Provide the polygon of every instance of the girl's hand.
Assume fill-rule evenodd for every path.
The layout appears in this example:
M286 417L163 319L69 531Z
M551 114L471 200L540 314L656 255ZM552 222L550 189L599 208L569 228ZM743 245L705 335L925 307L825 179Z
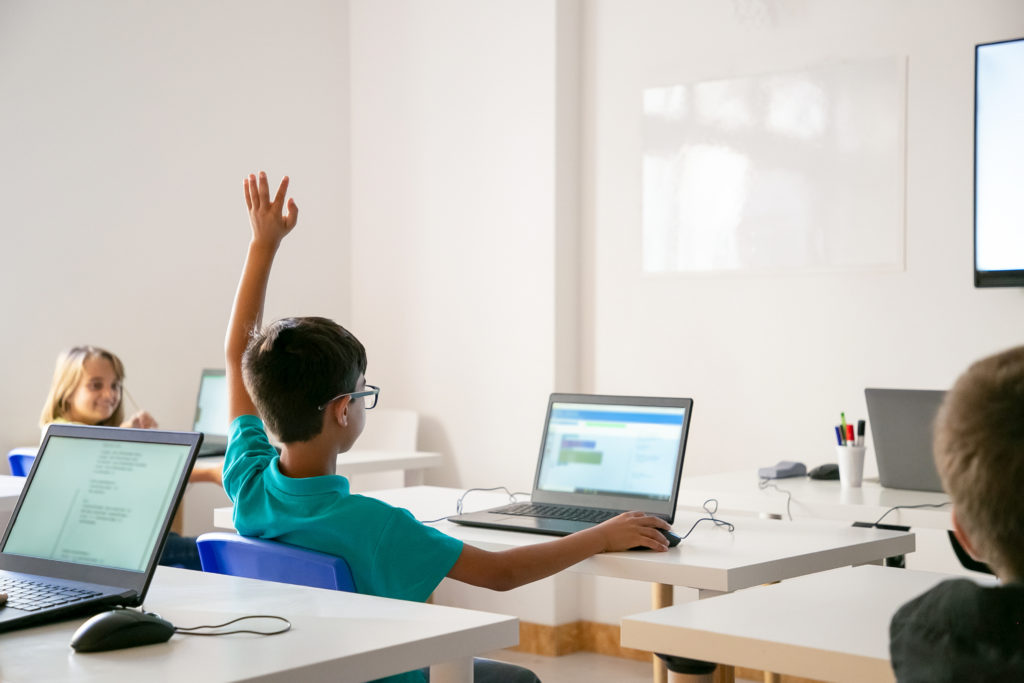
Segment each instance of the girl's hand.
M148 429L154 429L158 428L158 424L151 414L144 410L136 413L122 423L121 427Z
M258 180L254 173L244 180L244 193L253 234L253 241L272 245L276 247L295 226L297 222L298 209L294 199L287 199L287 214L284 213L285 197L289 183L288 175L283 178L275 196L271 201L266 173L260 171Z

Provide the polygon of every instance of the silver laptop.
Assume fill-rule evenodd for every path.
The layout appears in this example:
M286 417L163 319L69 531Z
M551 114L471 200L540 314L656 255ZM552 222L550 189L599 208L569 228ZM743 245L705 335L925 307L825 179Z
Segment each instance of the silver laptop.
M169 527L188 480L202 436L196 433L53 424L46 433L0 545L0 592L8 593L7 605L0 607L0 632L95 612L115 606L136 606L142 603L163 549Z
M193 422L193 431L204 433L204 437L199 456L224 456L227 446L229 429L227 387L224 369L202 369Z
M865 394L869 420L881 485L890 488L940 492L943 488L933 457L932 431L939 407L945 395L945 391L867 388Z
M533 487L531 501L448 518L458 524L506 529L562 536L590 527L624 511L637 510L658 516L671 523L674 517L693 403L691 399L562 394L552 394L549 400Z

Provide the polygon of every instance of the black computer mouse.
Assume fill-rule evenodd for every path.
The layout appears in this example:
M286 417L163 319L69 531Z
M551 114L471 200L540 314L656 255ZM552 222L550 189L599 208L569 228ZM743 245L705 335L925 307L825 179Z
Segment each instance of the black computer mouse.
M680 543L681 539L677 534L670 530L660 529L659 527L658 531L664 536L668 543L669 547L675 547Z
M682 539L672 531L658 528L657 529L665 538L668 543L669 547L676 547ZM643 546L635 546L629 549L632 550L650 550L650 548Z
M78 652L97 652L165 642L176 632L174 625L154 614L130 609L116 609L95 615L82 624L73 635L70 646Z
M809 478L821 480L839 480L839 469L837 464L831 463L827 463L811 469L807 474Z

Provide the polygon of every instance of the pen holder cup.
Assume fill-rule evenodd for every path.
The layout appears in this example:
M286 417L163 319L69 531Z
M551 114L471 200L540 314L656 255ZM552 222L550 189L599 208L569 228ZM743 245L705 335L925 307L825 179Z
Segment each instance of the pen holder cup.
M865 451L865 446L836 446L841 486L854 488L862 485Z

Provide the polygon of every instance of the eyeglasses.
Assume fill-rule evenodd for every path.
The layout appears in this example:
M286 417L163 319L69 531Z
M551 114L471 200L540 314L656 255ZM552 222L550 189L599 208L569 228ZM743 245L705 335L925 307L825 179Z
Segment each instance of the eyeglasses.
M349 396L354 400L360 398L364 398L364 409L368 410L374 408L377 402L380 388L376 386L367 384L364 391L350 392L343 393L335 396L322 405L318 406L317 410L322 411L332 402L342 397Z

